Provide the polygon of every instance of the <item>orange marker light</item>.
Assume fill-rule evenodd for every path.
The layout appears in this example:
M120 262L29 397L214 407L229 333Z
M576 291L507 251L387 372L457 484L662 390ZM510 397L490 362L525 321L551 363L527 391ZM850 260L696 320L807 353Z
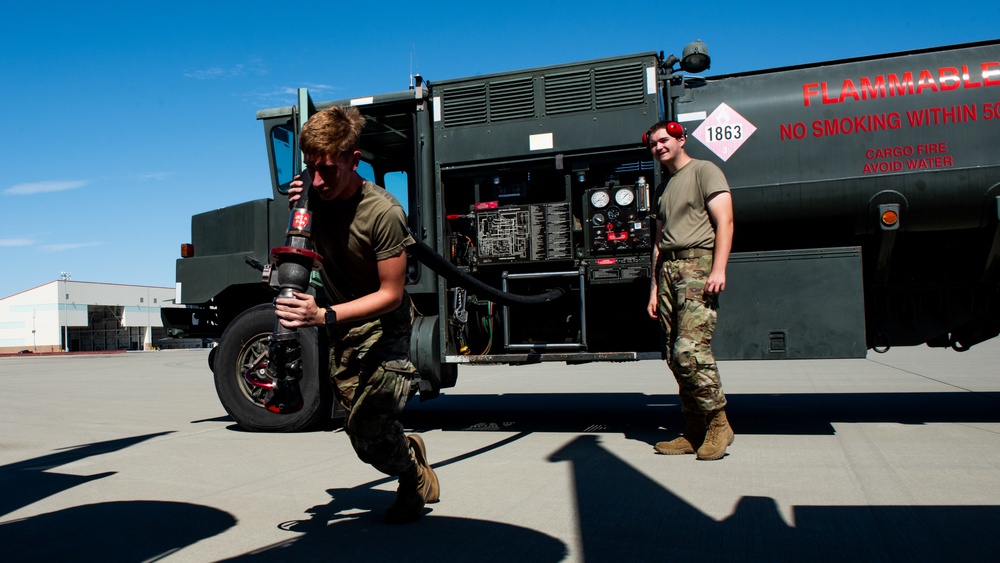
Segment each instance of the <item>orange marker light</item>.
M891 209L887 209L882 212L881 219L882 225L889 227L894 226L898 222L899 218L897 212Z
M186 243L181 245L181 258L187 258L194 257L194 245L190 243Z

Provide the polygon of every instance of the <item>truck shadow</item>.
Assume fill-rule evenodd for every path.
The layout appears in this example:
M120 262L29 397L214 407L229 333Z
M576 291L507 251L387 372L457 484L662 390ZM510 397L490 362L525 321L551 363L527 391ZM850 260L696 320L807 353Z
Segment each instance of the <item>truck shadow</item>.
M745 496L738 501L733 513L721 521L717 521L602 448L598 435L579 436L550 457L550 461L571 463L576 490L584 560L604 560L612 556L620 561L664 561L669 560L724 561L973 561L992 559L1000 548L1000 506L794 506L791 525L783 520L773 498Z
M703 561L990 560L1000 548L1000 506L794 506L786 523L772 497L742 496L730 515L718 521L601 446L602 433L625 430L642 435L662 433L656 427L678 407L664 397L642 395L540 394L520 396L456 396L410 407L405 423L453 431L495 431L514 432L490 445L435 464L435 468L463 462L499 449L536 431L571 432L566 444L547 458L550 463L569 463L575 494L564 501L576 508L567 527L579 530L579 560L661 561L675 559ZM423 521L393 528L382 523L383 513L395 494L382 488L395 480L386 478L349 489L329 489L330 502L306 509L301 520L274 523L295 537L236 557L231 560L292 561L316 559L436 561L557 561L566 559L570 550L562 540L536 530L502 522L434 515L437 505L430 505ZM158 559L237 525L231 514L208 506L164 501L115 501L77 506L0 524L0 541L11 561L44 561L92 558L129 561ZM965 393L922 394L772 395L733 395L730 408L744 433L788 433L787 429L772 419L791 416L808 421L793 432L833 433L833 422L894 422L912 425L933 422L999 422L994 396ZM0 467L5 488L0 513L5 514L78 485L109 476L111 472L85 476L51 473L51 469L93 456L112 453L166 433L159 433L87 445Z
M4 546L4 558L9 561L149 561L156 560L205 539L221 533L236 524L236 519L228 513L214 508L187 503L162 501L112 501L71 507L6 523L0 524L0 541Z
M230 514L214 508L186 503L158 501L114 501L71 507L0 524L0 539L5 559L11 561L66 561L91 559L106 561L140 561L156 559L221 532L235 525L236 521ZM48 455L0 466L0 480L5 484L0 499L0 515L4 515L71 488L116 474L111 472L83 476L49 472L54 468L94 456L116 452L149 439L171 433L163 432L79 446Z
M684 424L676 395L649 395L637 393L600 394L588 393L512 394L499 395L443 395L435 400L422 403L413 400L401 416L403 424L418 431L437 429L448 431L569 432L621 433L632 439L654 443L669 435L673 437ZM1000 394L949 392L942 393L740 394L728 394L727 413L740 434L835 435L834 423L898 423L903 424L1000 422Z
M48 455L0 466L0 475L3 479L4 491L0 498L0 515L6 514L63 491L91 481L104 478L114 474L113 472L84 476L55 473L48 473L49 469L72 463L90 457L119 451L153 438L169 434L169 431L150 434L95 443L73 447Z
M1000 547L1000 506L793 506L791 523L786 523L772 497L742 496L730 515L718 521L603 448L598 434L576 436L547 458L550 463L570 463L575 497L566 499L567 505L577 507L568 528L579 530L579 550L573 560L608 561L886 561L989 560ZM330 503L308 508L304 519L276 524L280 528L300 535L233 558L229 561L297 561L329 558L334 554L346 560L467 561L559 561L570 555L566 544L542 532L504 523L435 515L432 507L418 523L392 527L381 522L384 509L392 502L393 492L373 489L393 480L385 479L350 489L329 489ZM495 444L434 465L436 469L495 450L528 435L521 432Z

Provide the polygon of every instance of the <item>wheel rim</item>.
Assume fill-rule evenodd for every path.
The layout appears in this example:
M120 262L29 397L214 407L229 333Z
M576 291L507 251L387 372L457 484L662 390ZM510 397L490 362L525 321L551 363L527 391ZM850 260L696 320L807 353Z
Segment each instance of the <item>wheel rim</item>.
M247 379L265 381L254 374L255 366L259 366L262 362L266 362L268 354L267 342L270 332L265 332L248 339L241 349L237 359L237 367L235 375L237 387L248 402L262 409L266 409L262 401L267 390L264 386L252 385Z

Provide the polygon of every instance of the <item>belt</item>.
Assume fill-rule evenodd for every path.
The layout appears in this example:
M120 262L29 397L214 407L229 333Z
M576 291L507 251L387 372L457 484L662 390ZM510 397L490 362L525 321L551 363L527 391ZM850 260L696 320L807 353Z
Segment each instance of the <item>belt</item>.
M664 259L669 260L675 260L699 258L700 257L709 256L713 254L713 249L695 248L688 249L685 249L673 251L667 251L662 253Z

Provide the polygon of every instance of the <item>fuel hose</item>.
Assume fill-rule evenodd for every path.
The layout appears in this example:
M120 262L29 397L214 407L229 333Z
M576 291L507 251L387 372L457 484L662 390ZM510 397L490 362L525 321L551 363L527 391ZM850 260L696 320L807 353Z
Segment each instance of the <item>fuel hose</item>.
M489 285L459 269L430 247L418 239L414 244L406 248L412 256L452 284L457 285L478 296L503 305L534 305L548 303L562 296L567 292L562 288L554 288L539 294L529 295L523 295L506 292Z

